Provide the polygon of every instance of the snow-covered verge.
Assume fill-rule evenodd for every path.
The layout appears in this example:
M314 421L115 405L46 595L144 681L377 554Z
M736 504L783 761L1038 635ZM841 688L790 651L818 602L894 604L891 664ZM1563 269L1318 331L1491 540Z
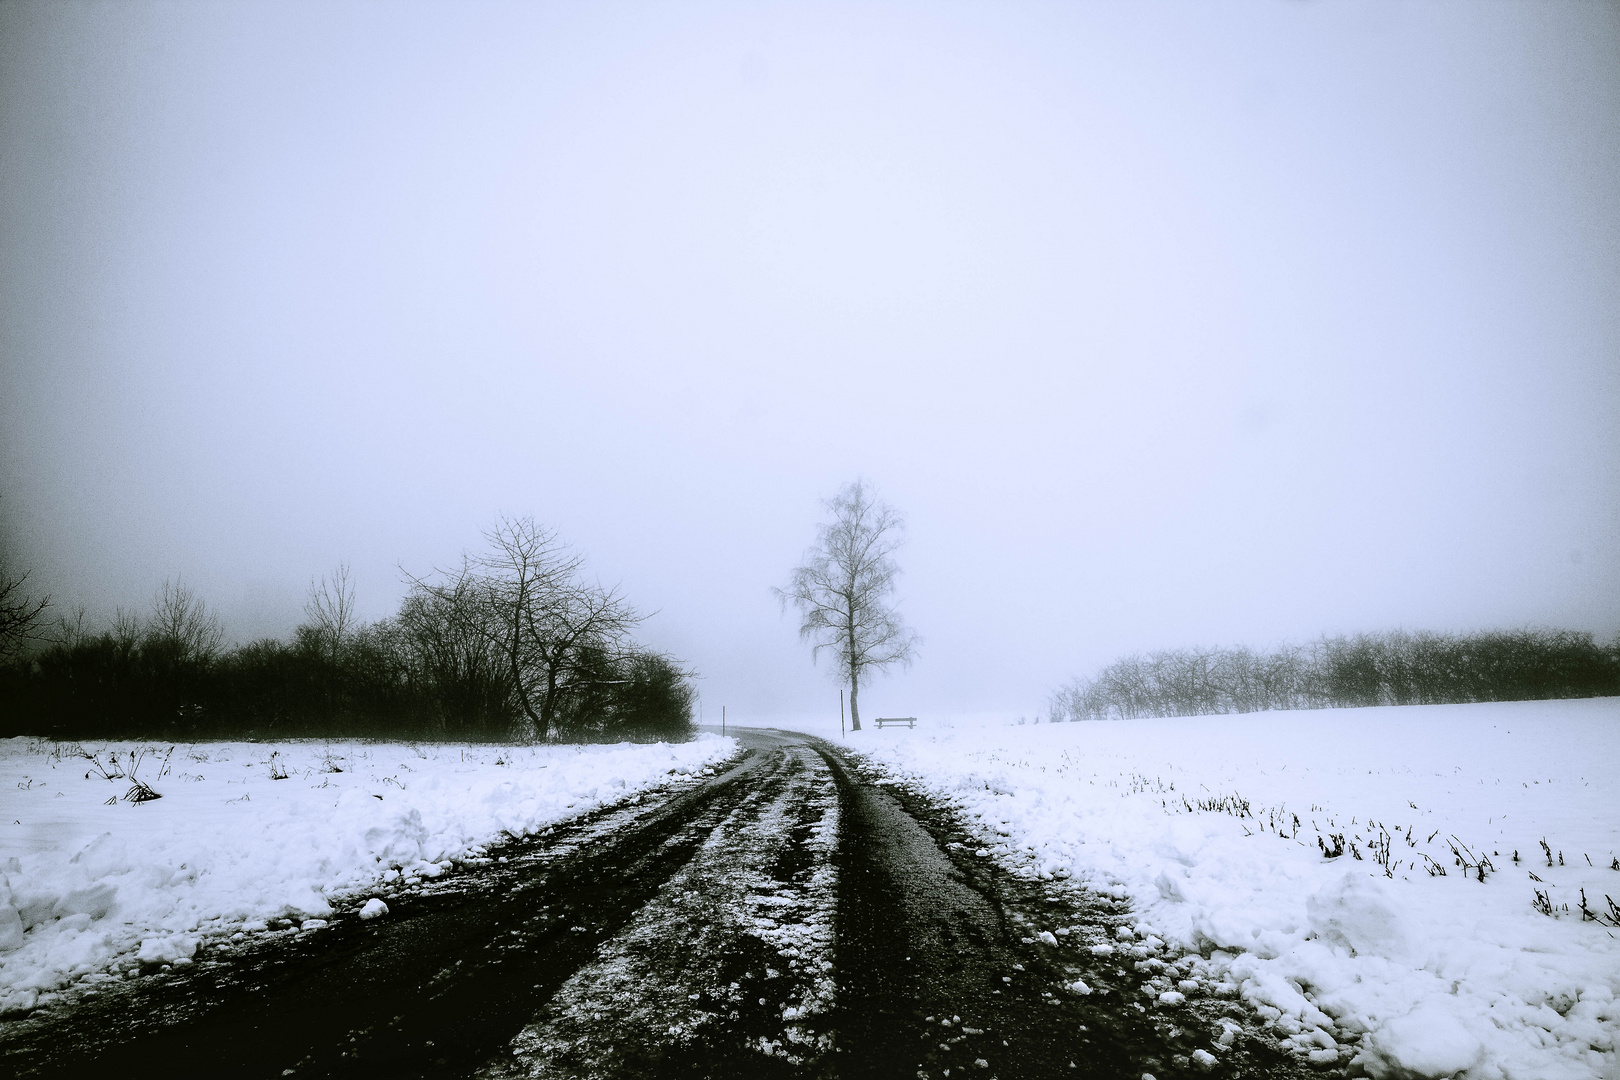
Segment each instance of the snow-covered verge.
M1555 1080L1620 1077L1620 939L1608 898L1620 892L1620 699L1361 709L1018 727L929 725L852 734L846 744L892 775L942 793L983 824L987 852L1025 873L1064 878L1131 900L1137 919L1135 946L1117 943L1122 963L1154 936L1199 959L1180 967L1193 981L1167 987L1167 1004L1183 992L1241 994L1301 1056L1378 1078L1449 1077Z
M189 963L199 946L244 931L263 931L267 920L291 916L310 926L380 883L438 876L508 835L523 835L677 777L699 773L735 751L735 740L705 734L683 744L516 747L373 743L211 743L175 746L125 743L77 745L22 738L0 740L0 1016L46 1003L69 982L116 978L132 964ZM138 801L138 779L162 797Z

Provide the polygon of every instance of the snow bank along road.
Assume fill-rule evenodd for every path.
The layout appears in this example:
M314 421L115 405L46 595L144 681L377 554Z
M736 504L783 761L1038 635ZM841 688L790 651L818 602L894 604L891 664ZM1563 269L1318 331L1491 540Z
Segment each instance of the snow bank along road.
M267 920L296 917L311 927L379 887L413 883L489 858L484 844L505 837L521 837L685 776L706 775L737 748L733 740L705 734L686 743L514 746L317 741L283 743L217 742L164 748L129 742L86 746L23 738L0 740L0 1020L56 1003L63 992L78 992L131 975L131 966L187 966L201 948L209 955L268 929Z
M388 893L388 914L365 919L357 901L314 932L285 929L166 971L160 965L0 1025L0 1072L18 1076L149 1074L185 1076L789 1077L1120 1077L1201 1075L1219 1045L1221 1075L1294 1076L1307 1070L1248 1028L1243 1005L1215 998L1144 998L1145 974L1094 948L1131 923L1123 903L1004 870L946 808L904 787L877 783L829 743L787 732L742 732L743 753L715 777L675 783L655 797L621 801L490 852L495 859Z
M1066 878L1129 902L1136 922L1114 949L1123 964L1156 970L1148 986L1162 994L1235 996L1257 1010L1292 1055L1377 1080L1616 1080L1620 1074L1620 795L1620 698L1399 707L1032 726L941 723L849 738L870 768L926 788L976 827L992 860L1029 875Z

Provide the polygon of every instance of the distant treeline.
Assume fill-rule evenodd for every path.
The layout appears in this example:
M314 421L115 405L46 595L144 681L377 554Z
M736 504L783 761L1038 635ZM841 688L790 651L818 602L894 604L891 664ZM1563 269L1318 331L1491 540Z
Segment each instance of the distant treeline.
M1242 648L1184 649L1132 656L1111 663L1091 679L1078 679L1054 693L1050 702L1051 720L1096 720L1237 713L1271 710L1595 697L1620 694L1620 639L1604 647L1588 633L1528 629L1459 635L1399 631L1322 639L1302 646L1283 646L1264 653Z
M688 673L669 657L638 647L629 635L642 618L615 592L584 581L581 562L549 532L526 520L505 520L488 534L489 548L455 570L412 581L397 614L372 624L358 624L346 568L312 588L305 621L287 641L266 639L226 649L218 621L195 594L178 583L167 583L147 618L120 613L110 628L86 630L82 618L35 632L36 645L0 666L0 736L24 734L72 738L366 737L594 741L683 738L690 733L694 694Z

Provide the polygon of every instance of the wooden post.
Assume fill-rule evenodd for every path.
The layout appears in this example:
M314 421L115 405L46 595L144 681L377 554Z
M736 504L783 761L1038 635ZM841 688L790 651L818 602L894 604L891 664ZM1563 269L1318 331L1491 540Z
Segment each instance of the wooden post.
M845 724L844 701L842 688L840 688L840 718L841 738L847 738L845 731Z
M726 708L723 704L722 709L722 734L724 737L726 730Z

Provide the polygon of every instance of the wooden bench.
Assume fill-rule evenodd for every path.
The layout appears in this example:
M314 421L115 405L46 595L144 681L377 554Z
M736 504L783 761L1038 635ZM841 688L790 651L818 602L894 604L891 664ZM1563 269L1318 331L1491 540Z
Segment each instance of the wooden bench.
M916 721L916 717L904 717L900 718L876 718L871 722L880 730L885 724L892 725L904 724L909 728L914 728Z

